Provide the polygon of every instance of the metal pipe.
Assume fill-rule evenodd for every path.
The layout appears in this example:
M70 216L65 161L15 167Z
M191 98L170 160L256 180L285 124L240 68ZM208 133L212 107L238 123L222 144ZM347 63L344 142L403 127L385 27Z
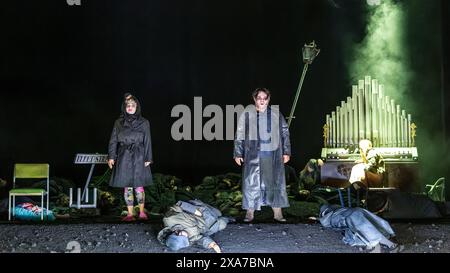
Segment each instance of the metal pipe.
M388 147L392 147L393 146L392 141L392 134L391 130L392 120L390 104L390 98L391 97L387 96L385 98L385 103L386 115L385 120L386 118L386 127L387 141L387 145Z
M353 131L354 133L353 126L353 118L352 103L352 99L351 97L347 97L347 104L348 122L348 141L347 145L349 146L353 146L354 143L353 138Z
M326 137L327 139L325 148L326 147L331 147L331 119L330 114L327 114L326 117L326 129L327 127Z
M97 205L97 188L92 189L94 190L93 201L93 207L96 207Z
M95 166L95 163L91 165L90 171L87 179L85 183L84 189L81 197L81 200L83 200L87 194L89 183L91 179Z
M384 125L385 127L384 118L384 112L385 110L383 102L385 101L383 100L384 92L383 85L379 84L378 89L378 103L378 122L380 141L380 146L385 146L386 140L385 141L385 136Z
M347 106L345 102L346 101L341 101L341 107L342 125L342 130L343 134L342 141L342 147L344 147L347 145L348 141L347 136L348 138L348 125L347 116L348 118Z
M407 142L406 137L407 137L406 126L406 112L407 111L403 110L401 112L401 121L402 139L402 147L406 147L407 146Z
M77 188L77 208L80 209L81 205L81 188Z
M401 147L401 112L400 105L396 105L396 125L397 139L397 143L398 147Z
M71 207L73 203L73 188L70 188L69 191L69 207Z
M358 138L358 93L358 87L357 85L353 85L352 88L352 102L353 122L353 133L352 131L353 137L353 142L355 146L359 141Z
M373 145L376 147L380 146L378 118L379 113L378 112L378 83L376 79L372 79L372 98L371 102L372 116L371 122L372 120L372 135Z
M341 147L341 126L340 128L341 121L340 106L337 106L336 109L336 135L337 147Z
M411 114L408 114L408 118L407 116L408 121L408 125L407 129L408 133L408 146L411 147L413 146L412 140L411 129L411 125L412 121L411 118Z
M372 139L371 112L371 96L372 98L371 89L371 83L370 76L366 76L365 79L364 89L365 117L365 128L366 126L365 134L365 138L370 140Z
M294 100L294 102L291 108L290 114L288 118L288 128L290 127L293 117L297 103L301 90L304 80L306 73L308 69L309 64L307 63L305 63L300 81L298 86Z
M396 127L397 129L396 118L396 114L395 103L394 99L391 99L391 114L392 118L391 131L393 139L393 146L391 147L398 147L397 142L397 134Z
M362 139L366 138L365 137L365 132L366 128L364 123L365 119L364 102L364 82L363 80L359 80L358 85L358 123L359 131L358 142Z
M331 130L332 135L331 140L331 147L336 148L336 112L334 111L332 112L331 113L331 124L332 132Z

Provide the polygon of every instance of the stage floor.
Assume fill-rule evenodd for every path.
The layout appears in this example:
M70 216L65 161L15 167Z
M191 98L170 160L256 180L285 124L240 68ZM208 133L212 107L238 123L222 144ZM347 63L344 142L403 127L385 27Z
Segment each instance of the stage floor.
M146 223L74 223L28 224L0 223L0 251L4 253L55 253L69 252L68 246L78 244L81 253L166 253L171 252L156 240L156 235L162 224L152 222ZM242 223L232 223L224 230L214 235L213 239L217 241L225 253L348 253L371 252L360 248L347 246L341 241L342 237L340 233L322 228L320 224L314 223L281 224L263 223L246 224ZM396 222L392 226L397 235L398 242L402 245L401 252L415 253L434 252L432 253L450 252L450 222L420 223ZM178 252L185 253L200 253L213 251L195 247L189 247ZM390 252L385 249L381 249L381 252Z

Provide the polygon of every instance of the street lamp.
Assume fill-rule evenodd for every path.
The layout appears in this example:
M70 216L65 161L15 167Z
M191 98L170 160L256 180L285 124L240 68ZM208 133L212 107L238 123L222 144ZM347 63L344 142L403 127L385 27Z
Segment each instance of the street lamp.
M290 125L294 116L293 116L301 90L303 83L309 64L311 64L320 51L315 43L315 41L314 41L309 44L305 44L303 48L302 49L303 62L305 63L302 75L297 90L293 105L292 106L290 114L288 118L288 127L290 127Z

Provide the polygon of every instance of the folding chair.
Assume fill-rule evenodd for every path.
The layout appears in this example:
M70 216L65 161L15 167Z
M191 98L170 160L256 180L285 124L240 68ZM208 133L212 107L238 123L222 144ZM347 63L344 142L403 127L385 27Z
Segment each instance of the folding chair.
M427 191L428 189L427 196L430 197L433 201L444 202L445 202L445 179L444 177L440 177L434 184L426 184L425 187Z
M46 209L46 214L48 217L49 203L49 164L15 164L14 167L13 188L9 192L9 201L8 220L11 220L11 211L13 216L15 216L15 196L41 196L41 220L44 220L43 210L44 206L44 195L46 195L47 202ZM35 188L16 188L16 178L20 179L41 178L47 178L46 189L47 190Z
M352 206L352 197L351 199L352 191L351 193L352 184L350 184L345 187L341 187L335 188L338 192L340 203L342 207L346 207L344 197L343 191L347 193L347 202L348 206L347 207L351 208ZM360 189L356 190L356 204L355 202L356 207L359 207L361 201L360 196L360 192L364 190L364 196L365 200L364 207L367 208L367 201L368 197L369 187L360 187Z

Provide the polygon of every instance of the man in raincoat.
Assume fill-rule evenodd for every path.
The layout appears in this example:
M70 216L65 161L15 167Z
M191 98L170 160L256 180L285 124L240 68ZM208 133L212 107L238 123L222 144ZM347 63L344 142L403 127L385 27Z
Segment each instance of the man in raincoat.
M283 222L287 221L283 216L281 208L290 206L287 198L284 163L289 161L291 153L288 126L277 106L269 107L270 95L269 90L262 88L258 88L252 94L255 104L246 108L239 118L234 145L234 157L235 161L240 167L243 162L242 175L242 189L243 195L242 206L247 212L244 221L249 222L253 220L255 210L260 210L262 206L271 206L274 213L274 220Z
M222 216L221 212L217 209L199 200L190 200L188 201L178 201L175 205L170 208L163 219L164 227L158 234L157 238L160 243L165 245L174 251L196 244L208 249L212 249L220 254L221 250L218 245L210 236L226 227L230 219Z

